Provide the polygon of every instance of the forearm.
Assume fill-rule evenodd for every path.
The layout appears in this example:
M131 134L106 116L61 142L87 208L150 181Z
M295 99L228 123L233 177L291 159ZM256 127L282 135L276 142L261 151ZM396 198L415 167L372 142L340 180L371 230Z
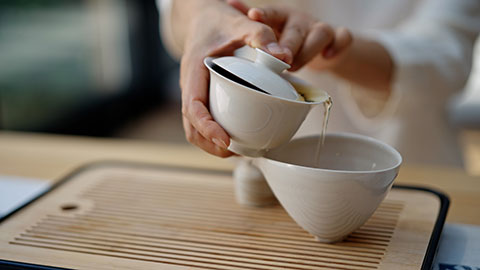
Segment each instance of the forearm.
M340 60L338 64L328 70L335 75L359 85L374 90L390 92L393 74L394 66L392 58L387 50L378 42L355 37L352 46L345 56ZM315 58L309 66L315 68L315 60L322 56L320 55Z

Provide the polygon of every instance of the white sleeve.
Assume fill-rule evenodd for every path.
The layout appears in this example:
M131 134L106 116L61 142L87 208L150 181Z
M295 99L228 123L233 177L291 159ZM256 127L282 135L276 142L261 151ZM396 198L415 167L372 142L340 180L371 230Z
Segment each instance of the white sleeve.
M176 42L174 37L172 23L171 19L172 17L172 12L173 0L156 0L157 7L159 11L160 17L160 33L164 46L171 56L178 60L180 59L183 52L181 45Z
M473 46L480 29L480 0L426 0L411 17L396 29L392 30L373 33L375 39L382 44L390 52L395 64L395 73L392 86L393 91L400 88L402 92L417 91L428 91L422 94L431 95L440 94L445 95L454 90L459 90L466 83L471 67Z

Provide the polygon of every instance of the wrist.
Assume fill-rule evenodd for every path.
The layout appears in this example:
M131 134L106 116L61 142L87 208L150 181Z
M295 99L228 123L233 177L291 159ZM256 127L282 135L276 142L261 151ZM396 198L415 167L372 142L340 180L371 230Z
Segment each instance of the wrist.
M354 83L370 89L386 91L389 92L393 75L394 64L389 52L379 43L373 40L360 38L356 38L350 48L344 59L337 65L331 69L332 73Z
M341 55L336 56L338 57L338 58L334 60L328 68L328 71L332 73L337 75L342 74L347 70L348 70L350 65L348 64L352 61L351 56L351 48L350 48Z

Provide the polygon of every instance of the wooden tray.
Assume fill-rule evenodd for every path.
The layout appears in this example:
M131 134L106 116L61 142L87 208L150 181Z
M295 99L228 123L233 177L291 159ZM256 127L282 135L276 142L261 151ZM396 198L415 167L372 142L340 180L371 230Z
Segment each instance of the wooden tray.
M430 269L449 203L444 195L428 190L409 187L394 187L371 219L362 227L353 233L343 242L335 244L318 243L295 223L280 206L264 208L249 208L235 204L231 172L118 163L104 163L84 167L71 174L49 191L20 209L0 222L0 267L14 269L59 267L89 269L336 269L340 270L361 269Z

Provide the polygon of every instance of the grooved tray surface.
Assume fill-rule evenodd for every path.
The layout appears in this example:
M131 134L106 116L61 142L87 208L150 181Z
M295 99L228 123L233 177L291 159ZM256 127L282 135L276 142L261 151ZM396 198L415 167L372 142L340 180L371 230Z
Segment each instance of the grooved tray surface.
M187 169L118 166L110 165L93 167L73 175L71 179L0 224L0 259L61 267L91 269L160 269L340 269L420 269L440 207L440 201L436 196L422 191L393 189L375 213L365 225L350 235L345 241L335 244L318 243L292 220L280 206L265 208L253 208L243 207L235 203L231 175L221 172Z

